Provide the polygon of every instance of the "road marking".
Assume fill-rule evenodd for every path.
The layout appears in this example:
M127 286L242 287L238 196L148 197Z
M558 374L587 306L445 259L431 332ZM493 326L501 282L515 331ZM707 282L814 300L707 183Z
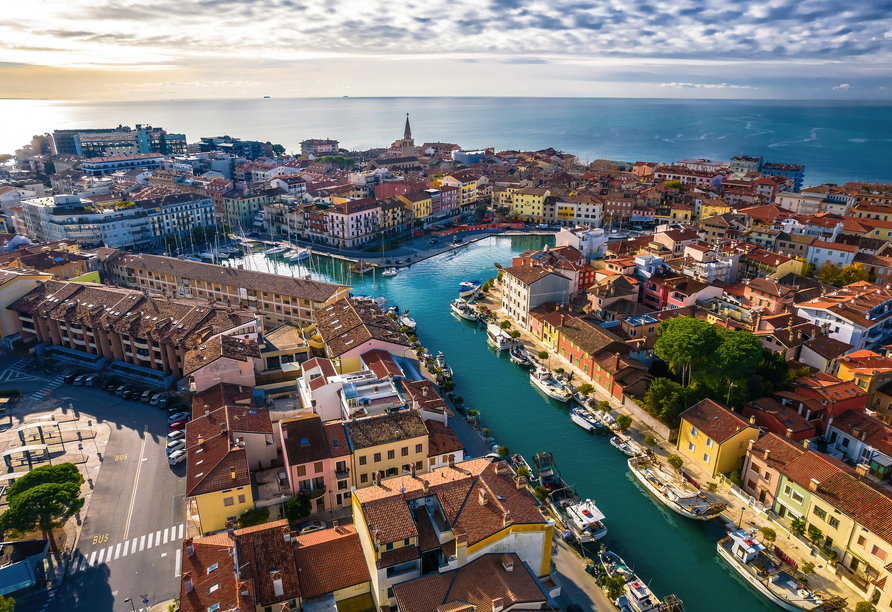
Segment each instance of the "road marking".
M156 546L162 545L161 544L161 532L160 530L156 532L155 538L155 542Z
M112 554L114 546L114 545L110 546L109 546L106 557L106 563L112 561Z
M81 566L79 570L77 571L84 571L86 568L88 564L86 556L85 555L82 559Z
M152 548L153 542L153 535L155 534L149 533L148 536L147 548Z
M163 531L163 544L166 544L168 541L168 529L165 528Z
M145 535L143 535L142 537L141 535L140 542L139 550L141 553L144 549L145 545Z
M123 551L123 556L127 556L130 542L129 540L128 540L124 542Z
M179 532L178 539L183 539L184 535L183 530L184 532L184 524L182 523L180 523L179 528Z
M142 459L138 464L137 471L132 492L130 506L128 513L128 517L126 522L124 538L126 539L129 533L129 528L131 520L134 503L137 490L141 467ZM141 459L143 456L147 439L147 424L144 427L144 432L140 455Z
M177 547L176 553L175 566L175 570L174 577L180 577L181 573L181 549Z
M121 550L121 543L118 543L115 550L114 559L116 560L119 558Z
M135 553L137 548L137 542L138 538L134 538L131 543L131 553Z
M105 551L104 547L103 549L99 550L98 560L97 561L97 565L102 563Z

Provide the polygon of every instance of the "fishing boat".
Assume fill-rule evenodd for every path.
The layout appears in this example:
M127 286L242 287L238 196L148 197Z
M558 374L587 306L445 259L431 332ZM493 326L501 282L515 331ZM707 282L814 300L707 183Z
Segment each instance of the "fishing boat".
M459 296L462 298L471 297L477 294L480 289L483 283L479 280L467 281L459 283Z
M550 371L544 366L539 366L536 370L530 373L530 382L551 398L563 402L568 402L573 395L553 378ZM488 328L494 326L490 325Z
M531 480L534 486L541 486L548 492L545 503L559 518L564 527L581 543L593 542L605 536L607 529L602 521L606 518L591 499L581 500L573 488L562 478L551 453L539 452L533 459L533 468L531 472Z
M273 256L288 251L288 247L284 246L275 246L262 252L266 256Z
M417 322L409 315L407 310L399 319L399 323L403 326L409 329L410 331L415 332L417 328Z
M497 325L489 323L486 328L487 338L488 343L499 350L506 350L510 348L512 344L512 339L510 335L507 331L502 329Z
M637 450L628 442L621 439L617 436L613 436L610 440L610 444L615 448L624 454L628 456L633 457L639 454Z
M646 584L637 576L633 574L631 580L627 580L624 586L624 593L628 599L629 604L635 612L649 612L662 610L663 606Z
M631 569L619 555L610 551L602 544L599 556L599 560L602 567L608 575L612 577L618 575L628 578L632 578L635 574Z
M509 357L511 362L524 368L528 368L532 365L527 355L525 350L519 346L513 346L509 352Z
M456 298L451 303L450 307L453 313L466 320L471 321L477 321L477 315L469 305L462 298Z
M764 545L755 539L755 531L749 532L742 529L733 532L719 542L717 548L720 557L724 560L745 580L763 596L784 610L792 612L807 611L831 611L844 609L846 605L844 598L821 596L811 591L790 572L785 567L783 562L767 551Z
M442 352L439 352L435 360L435 363L438 369L442 370L446 378L451 379L453 375L453 372L450 366L448 365Z
M694 487L674 472L670 472L662 465L644 456L638 456L628 459L629 468L639 481L645 486L652 497L675 512L687 518L698 520L709 520L718 517L727 505L720 503L712 503Z
M573 422L582 428L589 432L593 432L594 430L602 428L603 426L600 422L596 420L585 410L577 407L576 409L572 410L570 415Z
M398 269L394 267L392 267L385 269L381 274L385 277L392 277L397 276L398 272Z

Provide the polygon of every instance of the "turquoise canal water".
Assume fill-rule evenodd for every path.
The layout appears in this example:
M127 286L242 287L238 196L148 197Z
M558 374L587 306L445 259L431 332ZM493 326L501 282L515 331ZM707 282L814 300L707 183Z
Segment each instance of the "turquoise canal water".
M530 384L527 372L512 364L505 354L488 347L483 330L450 314L449 303L457 294L457 284L467 277L485 280L496 275L493 262L509 265L512 256L526 249L541 248L549 239L542 237L489 238L453 252L403 268L395 278L353 278L354 292L374 296L384 295L390 304L408 310L418 323L418 338L433 352L442 351L454 371L456 391L469 407L481 410L483 425L491 429L498 442L529 459L539 451L552 451L564 478L585 498L592 498L607 517L608 534L603 540L610 549L619 552L660 598L673 592L682 599L688 612L706 612L720 608L724 612L746 612L775 609L746 586L717 556L716 543L725 533L718 520L704 524L684 519L653 501L628 471L624 456L610 446L606 436L587 434L569 420L569 405L550 400ZM313 264L314 277L342 282L348 279L344 267L324 258ZM252 255L248 263L254 270L268 265L280 273L291 273L287 265L272 263L261 255ZM306 268L300 266L294 273L307 273Z

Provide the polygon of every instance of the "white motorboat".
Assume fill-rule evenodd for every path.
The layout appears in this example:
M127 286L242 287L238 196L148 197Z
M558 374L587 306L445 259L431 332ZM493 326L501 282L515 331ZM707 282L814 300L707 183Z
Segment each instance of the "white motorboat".
M215 256L215 254L211 251L206 251L198 254L198 257L202 260L213 260Z
M199 257L192 255L187 255L183 257L186 260L196 262L203 262L203 260Z
M530 482L532 489L539 485L548 492L544 502L559 518L562 525L581 543L592 542L606 535L607 530L603 523L604 515L589 498L583 502L574 489L562 478L552 454L547 452L540 452L534 456Z
M571 411L571 420L576 424L587 431L591 432L604 426L592 417L585 409L578 408Z
M413 318L408 315L408 310L403 315L399 317L399 324L409 329L410 331L415 332L417 328L417 323Z
M635 447L628 441L623 440L617 436L613 436L610 440L610 444L615 448L624 454L628 456L633 457L639 454Z
M607 529L603 522L606 517L597 507L591 499L587 499L579 503L567 505L564 513L571 524L568 525L581 543L592 542L604 537L607 533Z
M465 281L459 284L459 295L461 298L472 297L477 294L481 287L483 283L479 280L475 280L471 281Z
M309 250L304 248L297 247L286 252L283 256L287 261L292 262L302 261L310 256Z
M398 272L398 269L394 267L392 267L385 269L381 274L385 277L392 277L397 276Z
M471 321L477 321L476 313L473 310L462 298L456 298L451 303L450 307L453 313L466 320Z
M668 471L664 466L644 456L637 456L628 459L629 468L639 481L645 486L652 497L675 512L687 518L698 520L709 520L720 516L726 505L722 503L710 503L708 499L689 483L673 472Z
M508 350L511 346L513 340L508 332L502 329L497 325L493 324L488 324L486 328L487 338L488 343L499 350Z
M844 608L845 602L842 598L821 596L811 591L791 573L784 568L784 563L767 552L764 545L755 539L755 531L750 533L742 529L733 532L719 542L717 548L720 557L730 565L735 571L764 597L784 610L792 612L807 611L840 610Z
M637 575L633 575L633 579L626 582L624 586L624 592L632 607L636 612L648 612L660 610L662 607L661 603L645 583Z
M536 370L530 373L530 381L545 394L554 399L563 402L567 402L571 399L572 394L552 377L551 372L544 366L539 366Z
M573 396L573 401L580 406L584 408L588 406L590 401L588 397L583 395L577 391Z
M450 366L448 365L442 352L439 352L435 360L436 367L443 371L445 377L451 379L453 375L453 372Z
M531 362L525 350L519 346L515 346L510 349L509 356L511 362L524 368L528 368L531 366Z
M262 253L266 256L273 256L278 254L283 253L289 250L287 246L277 246L266 250Z

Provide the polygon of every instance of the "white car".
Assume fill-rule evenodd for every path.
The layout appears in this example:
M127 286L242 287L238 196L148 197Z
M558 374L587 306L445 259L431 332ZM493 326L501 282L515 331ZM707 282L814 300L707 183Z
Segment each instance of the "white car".
M149 389L144 391L141 395L141 400L142 402L146 402L150 401L150 399L155 392L154 390Z
M84 374L77 376L73 382L74 387L75 386L82 386L87 378L88 376L87 374Z
M153 406L157 405L162 398L166 397L166 394L163 392L158 392L151 396L150 403L150 405L154 405Z
M185 437L185 433L184 430L173 431L168 433L167 438L168 442L181 439Z
M168 419L170 423L177 421L186 420L191 416L188 412L179 412L169 415Z
M181 449L173 452L169 455L167 460L170 465L174 465L179 463L185 460L187 452L183 449Z
M173 440L167 443L166 450L169 456L173 452L185 448L185 439L179 439L177 440Z

